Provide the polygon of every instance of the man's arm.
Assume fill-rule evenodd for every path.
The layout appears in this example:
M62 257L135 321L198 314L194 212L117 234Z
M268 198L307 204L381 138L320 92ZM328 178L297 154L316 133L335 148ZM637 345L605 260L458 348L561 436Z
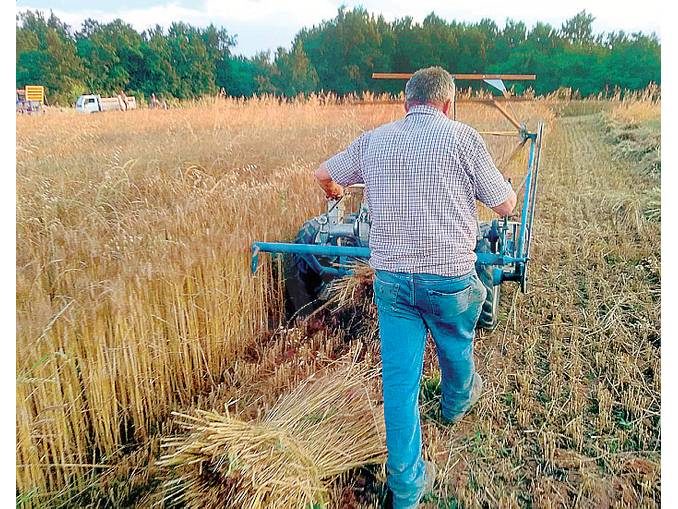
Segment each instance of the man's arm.
M325 192L328 199L337 199L342 197L344 192L343 187L335 182L330 175L329 171L328 171L326 162L324 162L315 170L314 175L319 185Z
M514 190L511 188L509 196L505 201L498 205L492 208L492 210L501 216L509 216L513 211L516 205L517 201L517 196Z
M364 146L368 141L369 131L360 136L344 150L323 163L315 170L314 175L319 185L325 192L328 198L340 198L343 194L343 186L346 186L364 182L362 173L361 156Z

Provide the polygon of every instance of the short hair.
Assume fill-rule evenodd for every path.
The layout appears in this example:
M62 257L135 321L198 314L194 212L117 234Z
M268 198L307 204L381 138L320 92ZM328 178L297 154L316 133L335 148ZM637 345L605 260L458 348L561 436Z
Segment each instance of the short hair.
M405 97L408 102L426 103L433 102L443 103L449 100L454 100L455 92L455 85L451 74L441 67L435 66L417 70L407 82L405 88Z

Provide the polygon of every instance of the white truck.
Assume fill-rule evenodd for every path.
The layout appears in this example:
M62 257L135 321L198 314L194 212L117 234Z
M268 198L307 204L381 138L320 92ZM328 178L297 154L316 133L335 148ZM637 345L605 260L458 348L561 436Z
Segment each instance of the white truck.
M120 95L113 97L105 97L103 98L99 95L87 94L89 95L81 95L77 100L75 106L76 111L84 113L88 113L110 111L123 111L132 110L137 108L135 97Z

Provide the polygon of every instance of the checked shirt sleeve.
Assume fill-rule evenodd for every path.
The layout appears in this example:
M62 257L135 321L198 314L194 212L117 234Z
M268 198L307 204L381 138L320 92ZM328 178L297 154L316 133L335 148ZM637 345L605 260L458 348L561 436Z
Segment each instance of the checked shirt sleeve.
M475 197L484 204L491 208L496 207L508 199L511 189L511 184L505 180L503 176L495 165L483 139L477 131L471 130L468 134L465 153L469 170L475 184Z
M360 183L364 183L362 171L362 158L368 139L369 133L363 133L343 151L330 158L326 163L329 174L336 183L342 186L346 186Z

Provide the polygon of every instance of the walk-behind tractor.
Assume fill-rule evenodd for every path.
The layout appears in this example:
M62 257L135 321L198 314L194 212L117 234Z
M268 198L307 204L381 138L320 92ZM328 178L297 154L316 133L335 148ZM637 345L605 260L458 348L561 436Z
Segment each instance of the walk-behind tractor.
M349 187L342 200L328 200L327 212L305 222L292 243L255 242L252 246L252 272L257 271L259 252L282 253L286 296L293 312L300 315L308 314L329 298L331 284L336 279L351 274L357 260L367 261L370 257L369 236L371 221L367 201L362 192L363 185ZM501 91L504 97L479 100L497 108L515 127L517 131L501 132L488 132L484 134L518 136L518 144L504 163L508 163L527 144L529 152L526 175L516 192L523 197L519 218L502 218L478 223L476 271L488 291L478 323L478 327L491 330L497 326L501 284L508 281L518 282L523 293L527 291L528 269L533 228L543 130L543 123L539 123L535 132L530 132L524 123L520 123L511 112L500 104L512 101L502 80L535 80L535 75L452 75L456 80L482 80ZM410 74L374 73L375 79L408 79Z

